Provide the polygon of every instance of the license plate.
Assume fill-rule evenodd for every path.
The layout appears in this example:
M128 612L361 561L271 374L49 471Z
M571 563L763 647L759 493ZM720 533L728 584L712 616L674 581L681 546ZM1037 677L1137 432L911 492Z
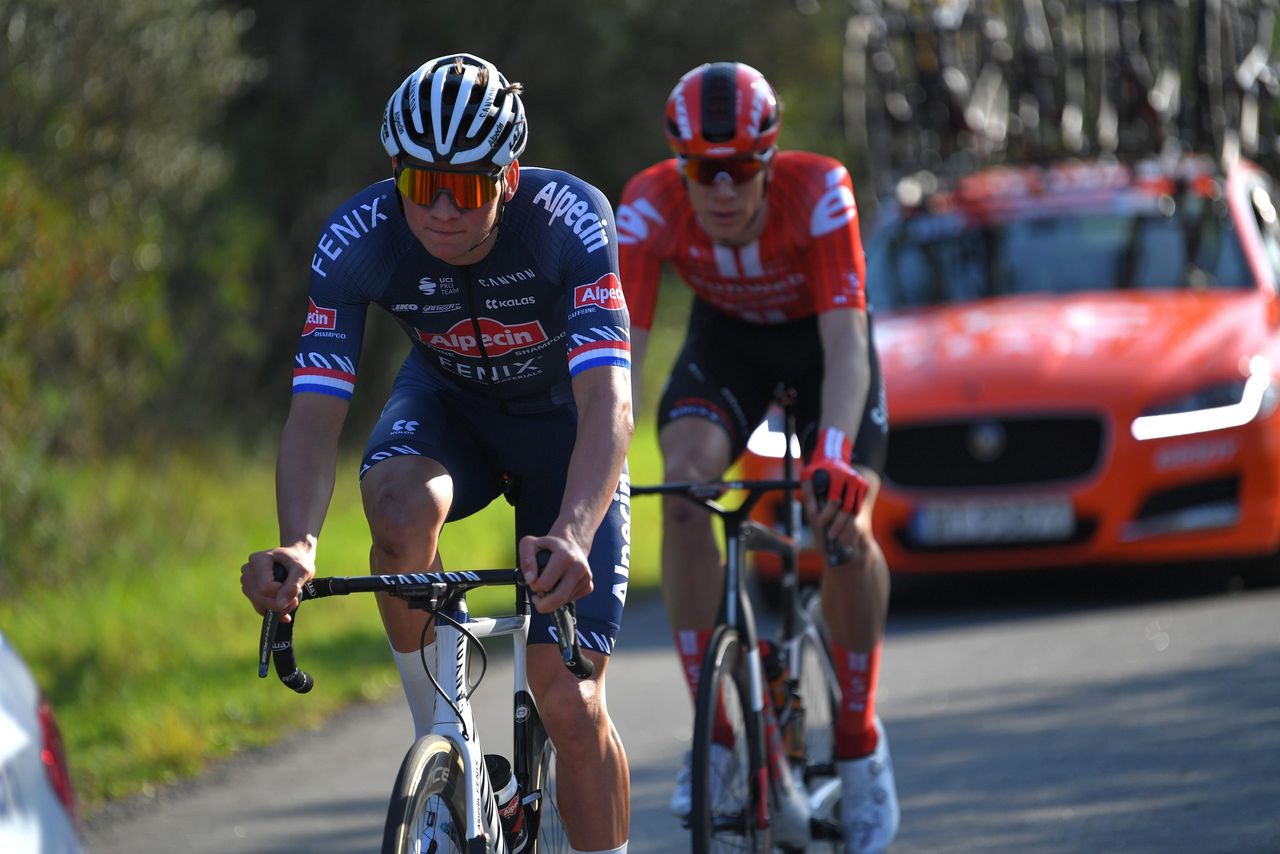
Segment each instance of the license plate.
M912 519L911 528L915 541L925 545L934 545L1061 541L1070 537L1075 530L1075 519L1070 498L1022 498L1005 500L966 500L926 503L917 508Z

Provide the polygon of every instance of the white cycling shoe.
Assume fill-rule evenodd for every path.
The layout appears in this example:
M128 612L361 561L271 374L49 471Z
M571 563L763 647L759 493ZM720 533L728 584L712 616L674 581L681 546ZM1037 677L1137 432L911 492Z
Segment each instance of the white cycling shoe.
M713 804L718 802L732 782L737 769L736 755L732 749L714 742L711 747L712 780ZM688 818L692 808L691 799L692 779L691 752L685 752L682 765L676 776L676 785L669 803L670 813L679 818Z
M837 763L842 783L841 820L844 836L844 849L847 854L878 854L887 850L897 833L900 821L900 813L889 746L882 723L877 715L874 721L878 739L877 747L870 755L854 760L844 760Z

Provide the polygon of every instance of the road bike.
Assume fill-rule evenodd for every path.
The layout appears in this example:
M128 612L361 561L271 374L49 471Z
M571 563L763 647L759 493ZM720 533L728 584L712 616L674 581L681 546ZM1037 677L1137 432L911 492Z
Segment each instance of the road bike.
M799 457L790 395L782 401L788 442L782 479L681 482L632 487L631 496L653 494L680 496L716 515L722 523L726 555L725 583L715 626L703 659L696 697L691 751L692 807L688 820L694 854L725 851L784 852L839 850L841 835L839 816L841 781L835 765L833 726L841 699L815 589L798 585L798 481L793 475L794 457ZM744 565L750 551L769 551L781 557L778 626L774 642L761 643ZM752 509L765 494L781 489L787 508L779 531L749 517ZM731 510L718 501L728 491L745 491L743 502Z
M529 593L519 569L497 569L315 578L304 585L299 602L336 595L383 592L404 600L410 607L427 611L436 630L434 675L422 656L437 693L432 728L412 745L401 764L388 807L382 846L382 854L446 854L450 852L512 852L493 792L506 782L492 779L489 763L512 770L520 792L519 810L527 844L517 850L537 854L570 850L556 804L555 754L530 691L526 671L526 645L531 617ZM470 701L487 669L487 654L479 639L505 636L513 638L513 760L484 754ZM273 611L264 616L259 652L259 676L266 677L271 661L281 681L296 692L307 693L315 685L312 676L297 667L292 640L296 617L294 622L282 622ZM566 667L580 678L588 678L595 668L579 648L573 603L553 611L554 633ZM515 594L514 612L488 617L471 617L466 604L466 592L481 586L512 586ZM549 552L538 553L539 568L545 565ZM284 567L276 565L276 579L283 580ZM474 650L478 675L471 679ZM508 827L517 816L509 810Z

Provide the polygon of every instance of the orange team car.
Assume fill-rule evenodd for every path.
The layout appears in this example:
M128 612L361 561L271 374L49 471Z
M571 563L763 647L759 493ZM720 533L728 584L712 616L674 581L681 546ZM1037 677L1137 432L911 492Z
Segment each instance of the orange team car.
M890 414L889 459L873 519L876 534L893 572L938 572L1271 557L1280 549L1280 418L1275 413L1280 369L1280 221L1275 185L1248 161L1224 171L1205 160L1186 158L1173 164L1065 162L1045 167L1000 167L971 174L943 193L903 184L896 201L882 205L868 242L868 285ZM742 462L744 477L775 476L781 460L769 458L783 444L765 422L757 431ZM815 577L822 559L810 546L801 554L802 577ZM775 521L779 504L757 507L757 519ZM762 557L757 568L768 583L777 565Z

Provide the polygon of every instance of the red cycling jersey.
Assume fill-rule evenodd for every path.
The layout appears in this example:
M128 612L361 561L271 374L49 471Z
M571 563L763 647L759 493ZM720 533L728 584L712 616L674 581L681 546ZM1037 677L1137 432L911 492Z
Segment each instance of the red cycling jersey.
M851 178L844 166L832 158L801 151L780 151L775 155L773 173L768 188L768 210L765 228L757 241L740 247L713 243L699 224L684 187L675 159L661 162L634 176L626 186L617 214L620 272L632 327L647 330L652 326L662 263L668 262L703 301L727 315L758 324L773 324L843 308L865 309L865 266Z

